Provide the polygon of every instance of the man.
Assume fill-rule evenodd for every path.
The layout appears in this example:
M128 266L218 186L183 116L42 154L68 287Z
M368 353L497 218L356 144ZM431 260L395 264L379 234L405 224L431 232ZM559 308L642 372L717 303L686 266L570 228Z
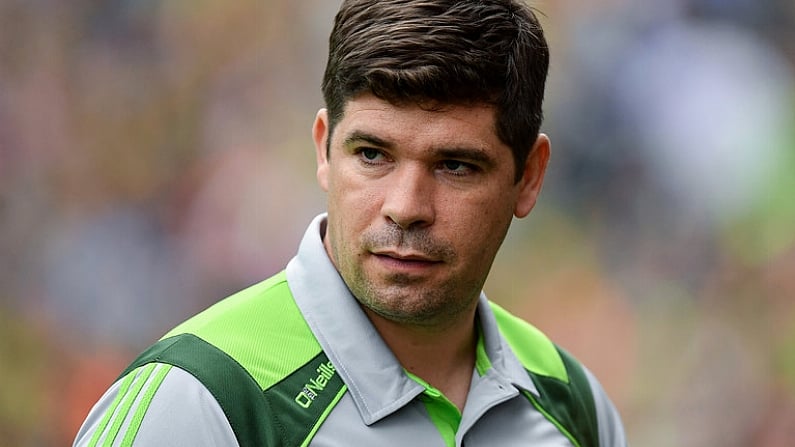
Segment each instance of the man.
M407 446L621 446L625 444L620 418L593 375L534 328L487 301L481 289L513 217L524 217L531 211L539 194L550 150L549 139L539 131L549 50L533 12L514 0L346 0L341 6L331 35L329 59L322 86L327 107L318 112L313 129L319 185L328 193L328 213L312 221L295 257L282 273L218 303L170 332L132 364L93 409L77 437L76 445Z

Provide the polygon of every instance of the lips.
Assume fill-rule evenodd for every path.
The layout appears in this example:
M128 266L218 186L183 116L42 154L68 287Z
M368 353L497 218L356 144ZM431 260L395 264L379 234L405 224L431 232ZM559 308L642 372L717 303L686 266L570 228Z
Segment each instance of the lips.
M380 267L390 274L406 275L415 276L415 275L424 276L437 266L441 265L443 262L423 254L387 251L372 252Z
M429 263L436 263L441 261L429 256L423 254L411 253L404 253L392 251L376 251L371 252L376 256L384 258L389 258L398 261L406 262Z

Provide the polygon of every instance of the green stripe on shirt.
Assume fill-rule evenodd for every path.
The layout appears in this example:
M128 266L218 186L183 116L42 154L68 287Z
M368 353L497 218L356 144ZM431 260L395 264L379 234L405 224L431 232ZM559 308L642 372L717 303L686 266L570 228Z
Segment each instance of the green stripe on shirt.
M121 406L118 412L115 416L109 431L103 443L103 447L112 447L122 425L142 388L149 378L157 365L153 363L144 367L140 374L137 375L131 387L126 394L121 402Z
M122 381L118 391L110 407L106 411L102 418L99 425L95 430L89 442L88 447L96 447L100 437L105 430L111 418L129 389L136 376L134 371L128 374Z
M147 411L156 392L170 370L173 366L169 365L161 364L144 392L141 400L138 405L125 435L121 444L122 447L127 447L131 446L137 434L143 419Z

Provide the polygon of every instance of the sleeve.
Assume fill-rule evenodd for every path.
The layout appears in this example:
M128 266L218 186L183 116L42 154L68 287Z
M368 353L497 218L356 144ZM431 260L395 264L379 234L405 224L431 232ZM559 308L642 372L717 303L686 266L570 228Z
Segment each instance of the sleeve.
M596 378L587 368L583 367L585 373L591 388L597 415L597 421L599 433L599 445L602 447L627 447L628 445L622 422L619 413L607 395L601 384Z
M208 390L199 381L186 371L166 364L152 363L140 367L114 383L91 410L73 443L73 447L94 446L127 446L138 447L161 446L239 446L234 433L219 404Z

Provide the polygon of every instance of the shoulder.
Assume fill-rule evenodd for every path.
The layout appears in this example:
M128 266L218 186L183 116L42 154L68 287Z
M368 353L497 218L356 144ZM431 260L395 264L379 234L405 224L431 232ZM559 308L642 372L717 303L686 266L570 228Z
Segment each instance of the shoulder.
M577 438L589 440L585 445L616 446L625 446L626 442L620 416L596 377L576 358L551 340L541 331L529 323L513 315L498 305L490 302L490 306L497 322L501 335L533 380L541 395L537 403L561 423L577 433Z
M92 409L75 439L74 446L99 445L132 445L136 446L179 445L206 446L219 445L238 446L234 433L221 408L206 388L189 373L167 364L152 363L131 371L113 384Z
M161 350L182 358L194 356L222 358L240 366L247 371L263 390L283 379L285 375L309 361L321 352L321 348L295 302L287 282L286 273L282 272L270 278L233 295L221 301L178 326L166 334L156 346ZM209 365L206 358L197 358L195 362L198 369L205 369Z
M541 331L529 323L515 316L494 302L488 302L496 320L500 333L524 367L531 373L566 381L568 377L564 360L557 346Z
M288 287L285 273L281 272L259 283L242 290L220 301L174 328L163 337L164 339L179 334L186 333L201 334L202 338L213 338L224 337L231 330L245 331L249 330L255 325L274 323L284 320L285 315L281 312L286 309L291 316L299 316L296 309L291 313L292 296Z
M262 398L263 393L323 353L321 348L296 305L283 272L223 300L181 324L143 352L124 372L95 408L81 433L86 432L89 440L99 431L121 431L129 424L125 418L117 419L120 409L131 415L129 420L140 424L141 429L129 432L137 444L148 433L157 433L160 429L184 431L187 437L192 431L201 433L204 427L222 426L244 445L256 445L260 443L248 441L267 439L270 434L257 420L270 420L269 401ZM157 417L160 407L181 411L186 406L184 426L171 424L172 416ZM152 405L136 405L134 396L146 396ZM207 405L218 410L205 414L198 410ZM102 426L102 420L119 420L117 428L110 422ZM181 442L172 445L204 445ZM221 441L214 445L230 445ZM85 433L78 439L87 439ZM208 422L203 417L214 418Z

